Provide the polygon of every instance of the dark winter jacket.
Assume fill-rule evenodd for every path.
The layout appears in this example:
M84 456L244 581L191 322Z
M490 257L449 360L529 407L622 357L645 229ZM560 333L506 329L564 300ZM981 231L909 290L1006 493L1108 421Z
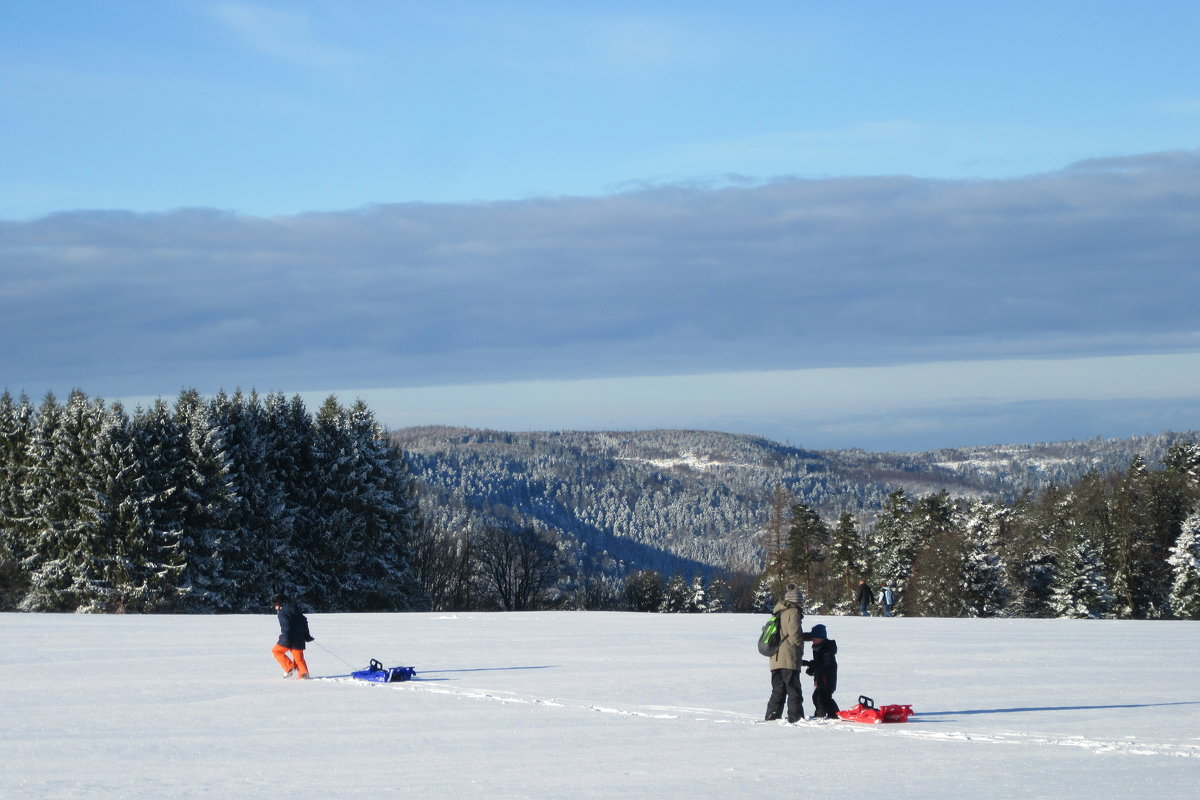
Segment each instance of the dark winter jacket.
M304 650L306 643L313 640L310 634L307 619L295 605L289 604L280 607L278 614L281 632L278 644L289 649Z
M836 690L837 682L837 664L836 660L837 646L836 641L827 639L819 644L814 643L812 651L812 659L807 662L809 665L806 673L813 676L815 688L826 689L831 693Z
M870 604L873 599L873 592L869 584L864 582L859 585L857 600L860 606Z
M769 666L770 670L785 669L797 671L801 669L801 662L803 655L803 633L801 625L803 617L801 610L793 603L779 602L775 607L773 612L779 615L780 646L777 652L770 659Z

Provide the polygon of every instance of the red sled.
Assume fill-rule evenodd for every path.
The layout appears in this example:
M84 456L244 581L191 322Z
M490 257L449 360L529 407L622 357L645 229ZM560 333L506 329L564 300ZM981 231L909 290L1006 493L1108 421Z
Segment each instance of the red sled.
M850 709L839 711L838 716L842 719L848 721L872 724L906 722L913 713L911 705L887 705L876 707L873 699L865 696L859 696L859 704Z

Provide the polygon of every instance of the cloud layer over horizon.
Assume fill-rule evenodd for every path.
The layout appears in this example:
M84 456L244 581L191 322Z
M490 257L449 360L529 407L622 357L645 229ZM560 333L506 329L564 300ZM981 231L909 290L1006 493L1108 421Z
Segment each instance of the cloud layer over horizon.
M1002 180L945 181L900 176L811 180L787 179L751 186L659 186L605 197L561 197L474 204L398 204L267 219L199 208L152 215L117 211L69 211L30 221L0 221L1 333L10 344L3 359L3 383L11 391L80 388L97 395L172 394L182 386L291 392L350 386L387 387L1022 358L1061 358L1200 350L1195 300L1200 296L1200 150L1081 162L1054 173Z

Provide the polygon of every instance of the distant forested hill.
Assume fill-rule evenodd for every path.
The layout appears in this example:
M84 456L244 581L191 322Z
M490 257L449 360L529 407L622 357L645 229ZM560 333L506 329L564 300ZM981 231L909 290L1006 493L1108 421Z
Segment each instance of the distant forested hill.
M702 431L582 432L517 433L445 427L419 427L391 432L391 441L407 453L427 522L440 530L477 530L487 526L551 528L575 542L579 551L617 560L616 571L643 567L667 573L717 569L758 570L759 553L756 538L765 525L776 486L832 521L842 512L854 513L866 528L890 492L900 487L913 496L946 490L952 496L991 498L1010 502L1024 490L1071 483L1088 473L1124 470L1136 455L1155 466L1173 442L1200 440L1199 432L1088 441L947 449L913 454L806 450L751 436Z

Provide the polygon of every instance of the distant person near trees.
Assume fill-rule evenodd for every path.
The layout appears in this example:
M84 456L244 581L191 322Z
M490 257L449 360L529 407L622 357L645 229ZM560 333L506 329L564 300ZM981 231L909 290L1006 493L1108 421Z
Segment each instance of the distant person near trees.
M893 617L892 608L894 605L894 592L890 586L884 585L881 589L877 599L882 609L883 616L888 617Z
M304 656L305 644L314 640L310 633L307 619L294 603L290 602L287 597L281 594L275 594L272 603L277 612L281 632L277 643L272 650L273 655L284 671L284 678L295 677L299 679L309 679L309 672Z
M869 610L869 606L873 600L873 592L870 586L864 580L860 580L856 598L859 605L862 616L870 616Z
M799 678L803 653L804 636L801 625L803 617L802 609L803 597L795 583L789 583L783 600L777 603L772 612L779 616L780 647L770 659L771 681L772 689L765 716L766 721L778 720L782 716L786 699L788 723L796 723L804 718L802 687Z

